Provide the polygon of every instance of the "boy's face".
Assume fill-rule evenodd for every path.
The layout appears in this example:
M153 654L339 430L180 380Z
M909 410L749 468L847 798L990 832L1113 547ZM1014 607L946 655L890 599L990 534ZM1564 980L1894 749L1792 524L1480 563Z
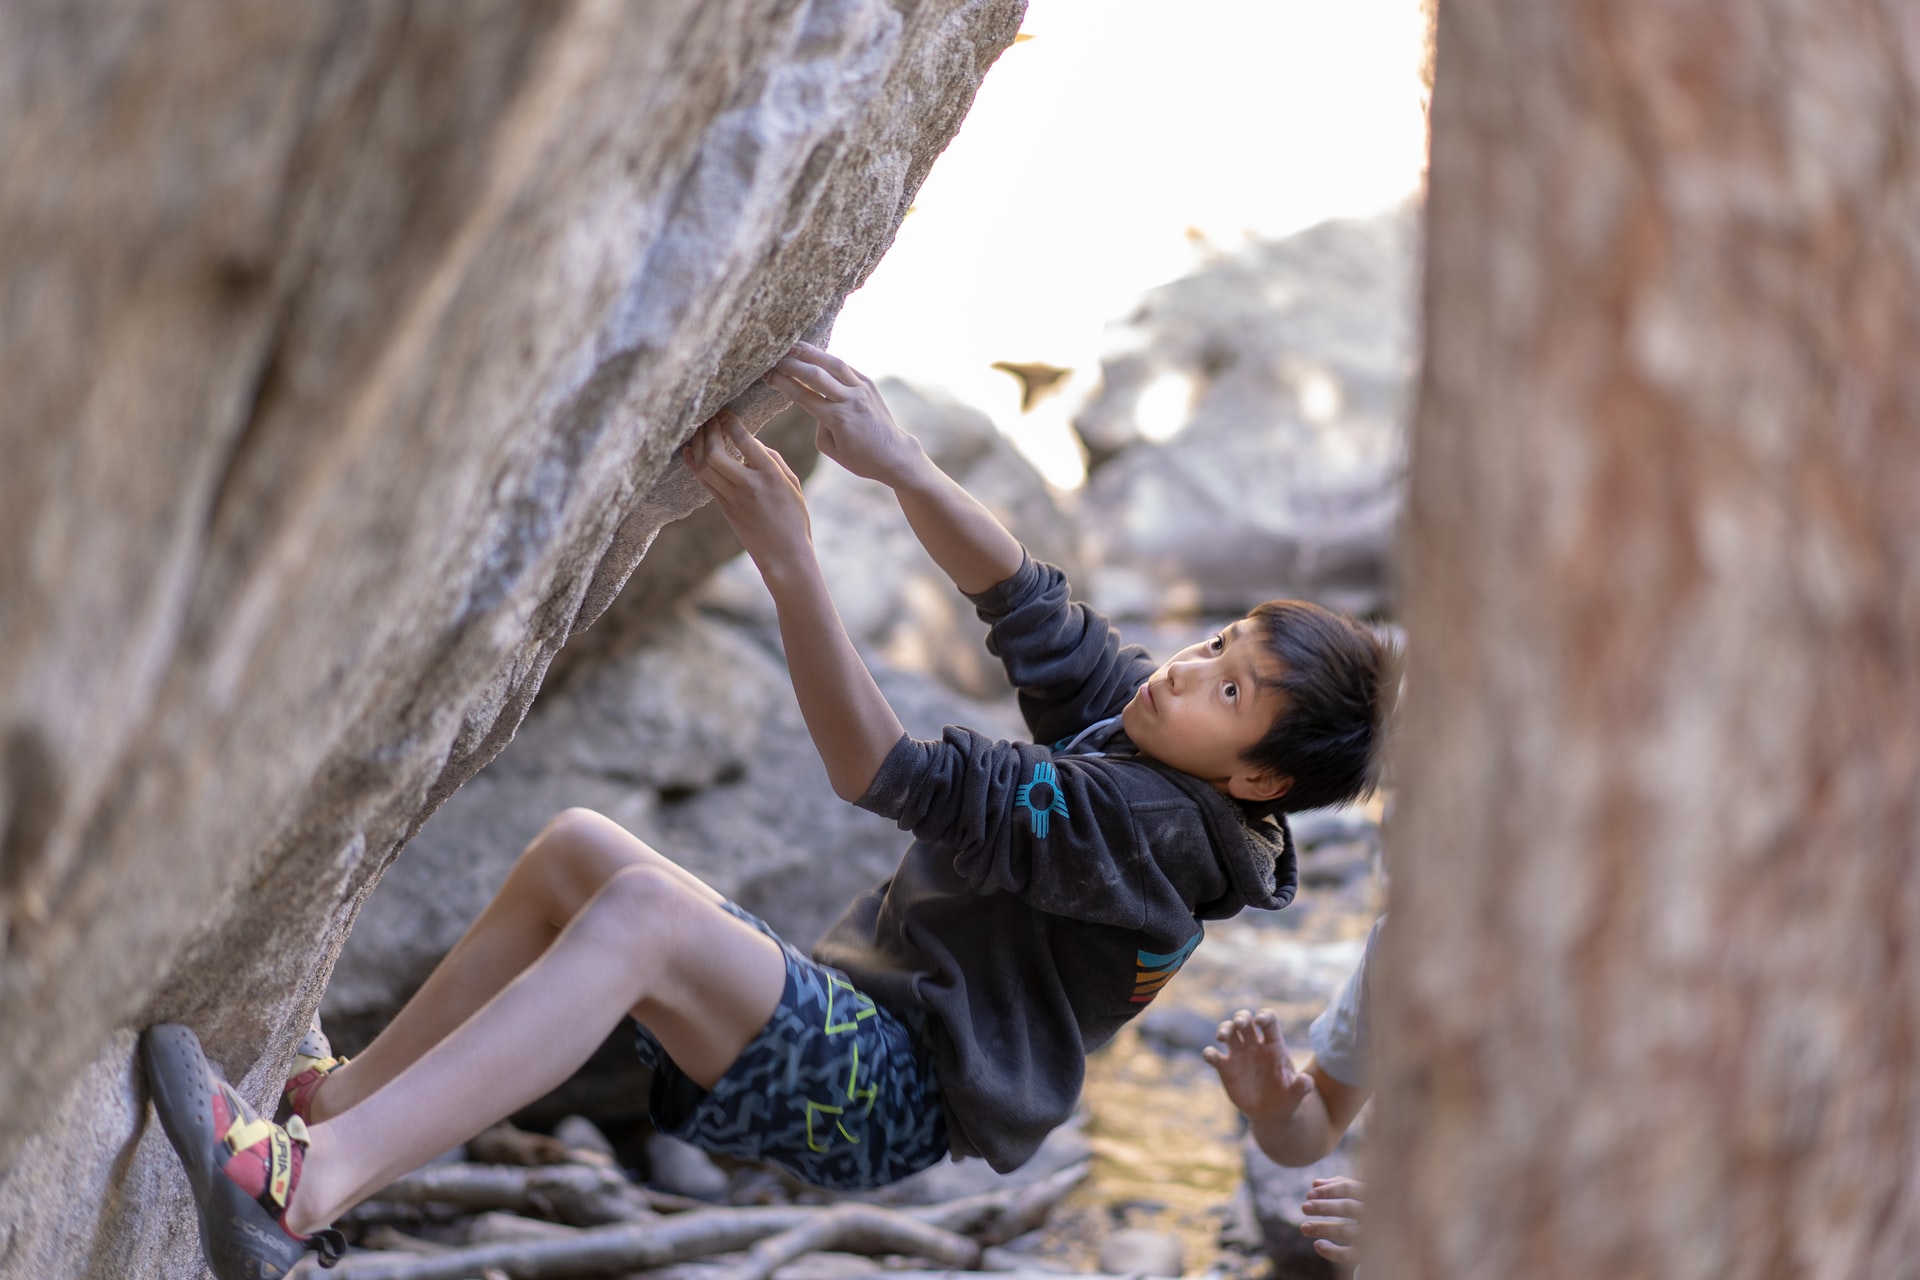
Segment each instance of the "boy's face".
M1243 619L1170 657L1139 689L1122 711L1122 724L1132 742L1146 756L1212 783L1238 800L1269 801L1285 793L1293 780L1273 775L1246 763L1241 757L1268 732L1285 706L1285 694L1268 684L1283 675L1282 663L1266 651L1257 624Z

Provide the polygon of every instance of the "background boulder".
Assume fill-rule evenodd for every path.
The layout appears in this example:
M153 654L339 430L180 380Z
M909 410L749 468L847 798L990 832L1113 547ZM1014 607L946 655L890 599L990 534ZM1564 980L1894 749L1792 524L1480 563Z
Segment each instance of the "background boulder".
M1378 611L1387 601L1387 559L1403 496L1407 406L1414 363L1415 214L1405 208L1371 219L1329 222L1281 240L1255 243L1150 293L1120 329L1118 350L1102 362L1101 385L1073 419L1089 453L1090 473L1081 508L1092 599L1117 616L1147 616L1172 611L1235 616L1266 599L1293 595L1360 612Z

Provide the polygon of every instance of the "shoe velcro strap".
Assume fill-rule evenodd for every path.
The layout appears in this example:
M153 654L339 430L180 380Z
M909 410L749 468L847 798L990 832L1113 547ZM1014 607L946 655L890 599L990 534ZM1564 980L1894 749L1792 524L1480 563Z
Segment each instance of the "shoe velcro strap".
M268 1139L270 1156L266 1193L282 1212L286 1208L292 1180L292 1143L287 1132L277 1127L273 1127Z
M348 1064L349 1060L346 1056L336 1056L319 1059L296 1055L290 1067L283 1093L289 1093L297 1088L317 1088L318 1084L334 1071Z
M222 1139L236 1155L279 1132L278 1127L269 1121L255 1117L250 1119L242 1112L237 1115Z

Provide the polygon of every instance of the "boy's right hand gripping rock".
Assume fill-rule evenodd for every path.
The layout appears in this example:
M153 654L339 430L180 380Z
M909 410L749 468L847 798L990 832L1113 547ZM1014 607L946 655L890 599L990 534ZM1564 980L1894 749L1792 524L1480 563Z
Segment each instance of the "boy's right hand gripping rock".
M801 483L782 457L751 434L737 416L724 410L698 429L682 453L695 479L708 490L763 575L796 564L796 557L811 556L810 525Z
M873 380L825 350L803 342L797 344L764 376L765 383L786 395L816 420L816 443L821 453L856 475L891 485L902 479L923 456L918 441L896 424Z

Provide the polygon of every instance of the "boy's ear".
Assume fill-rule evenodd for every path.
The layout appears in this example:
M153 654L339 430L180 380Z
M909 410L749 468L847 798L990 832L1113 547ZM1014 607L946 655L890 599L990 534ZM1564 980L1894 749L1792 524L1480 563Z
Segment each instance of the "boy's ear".
M1228 794L1239 800L1257 803L1265 803L1281 798L1291 790L1294 781L1291 776L1279 775L1264 771L1238 773L1229 779L1227 786Z

